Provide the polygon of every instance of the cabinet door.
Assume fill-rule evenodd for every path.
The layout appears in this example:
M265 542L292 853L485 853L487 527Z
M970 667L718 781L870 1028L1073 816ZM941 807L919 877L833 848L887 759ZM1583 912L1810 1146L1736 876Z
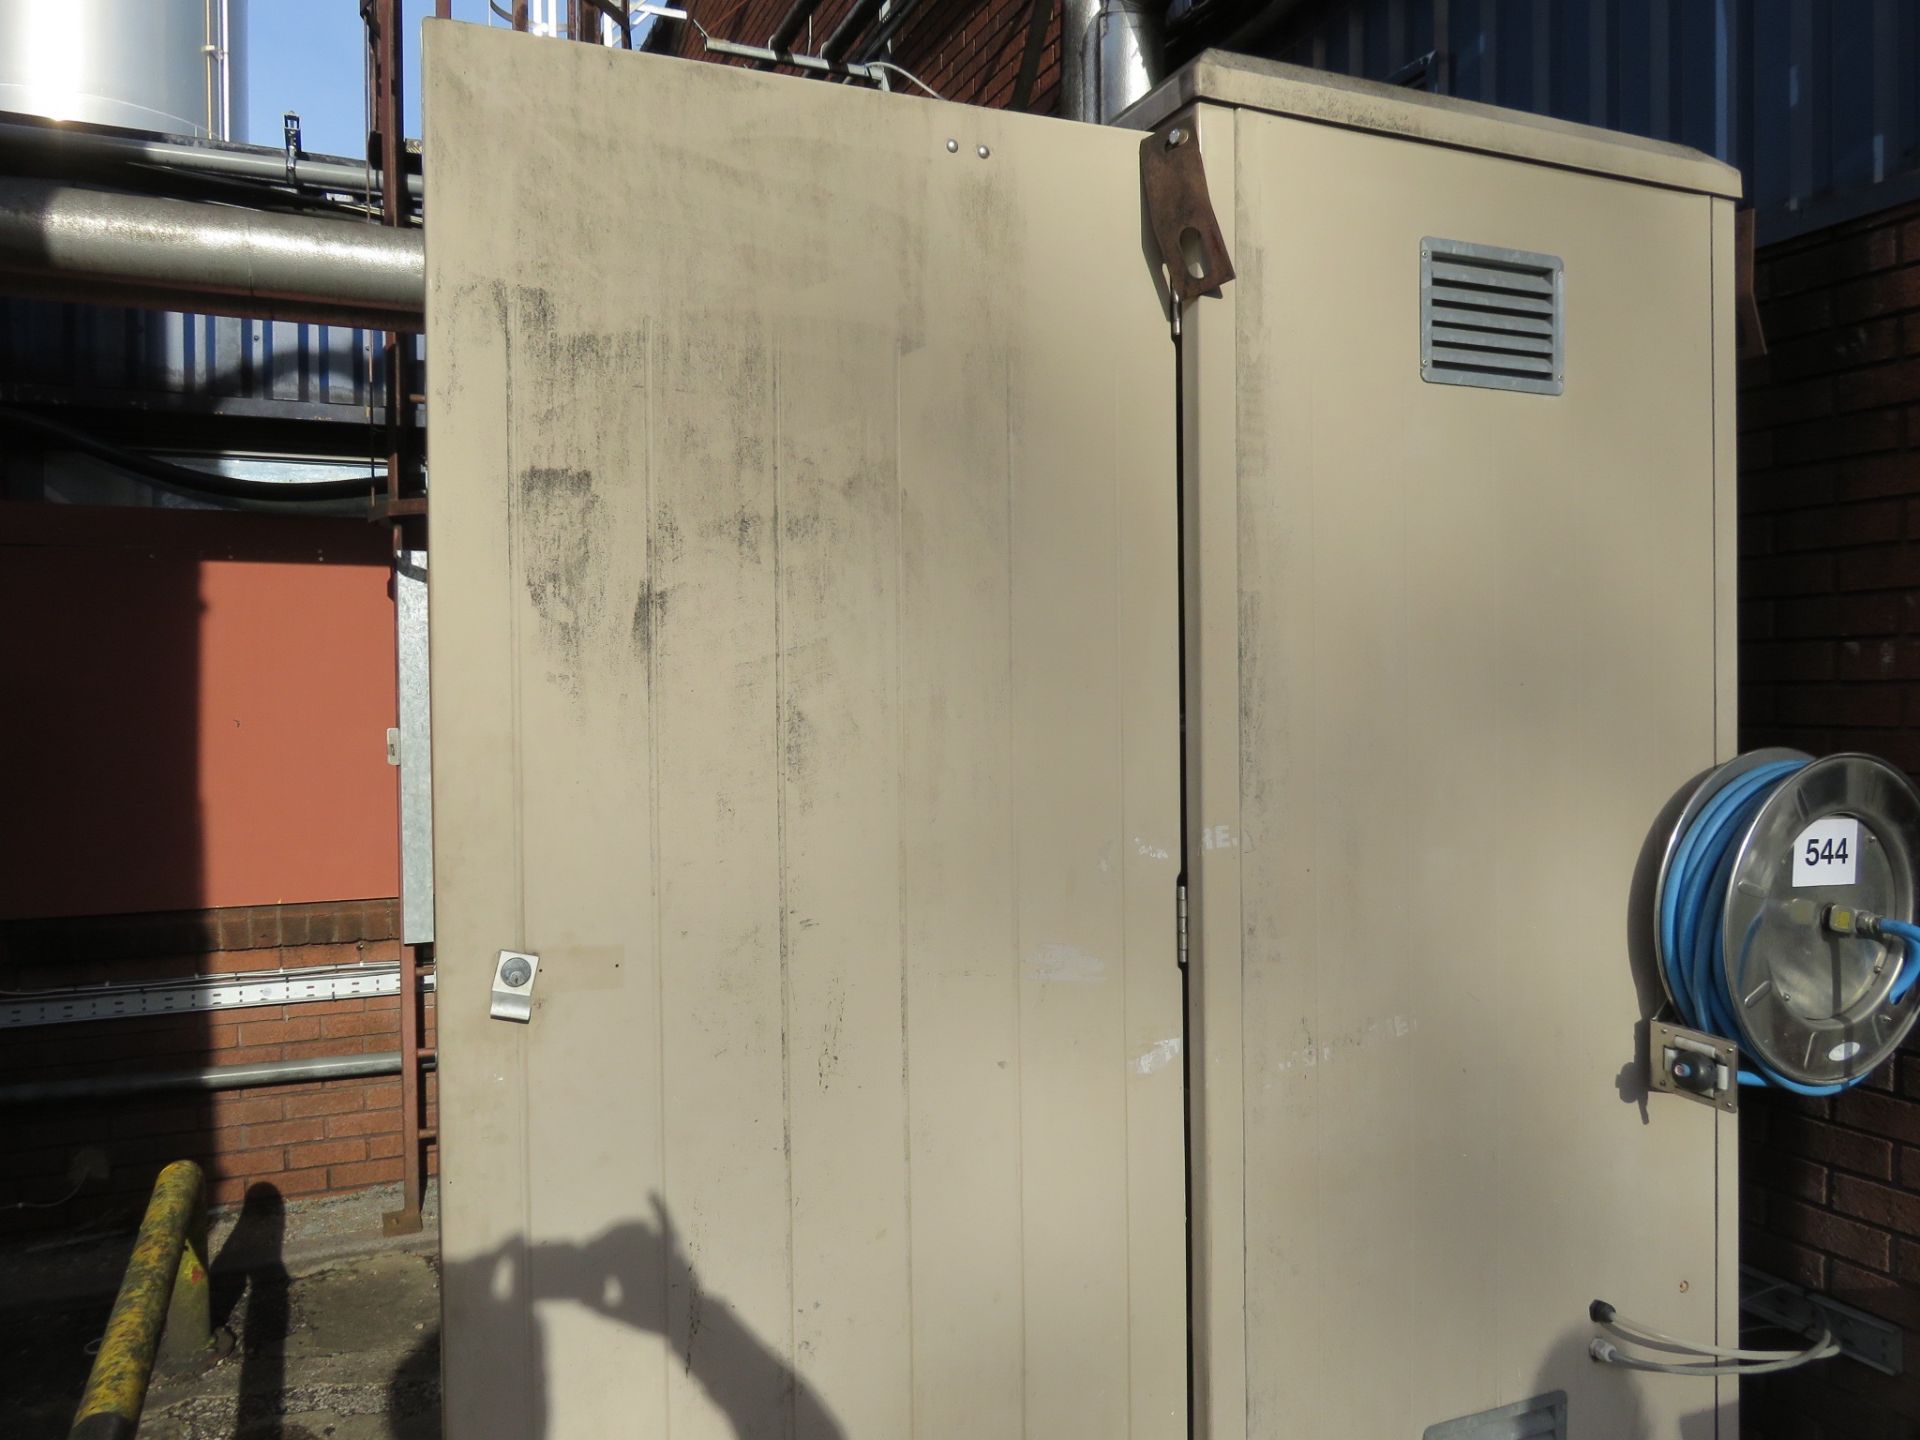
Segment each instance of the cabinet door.
M458 1436L1180 1436L1185 1434L1182 1028L1174 904L1180 845L1173 349L1138 224L1137 136L836 85L430 22L424 44L432 439L432 633L447 1430ZM489 1018L489 984L503 948L540 956L528 1024Z
M1201 606L1238 615L1237 643L1206 635L1199 689L1212 696L1194 772L1215 778L1206 820L1238 843L1197 856L1196 961L1215 1130L1204 1138L1217 1255L1233 1256L1230 1206L1244 1196L1244 1270L1209 1275L1210 1294L1244 1284L1244 1332L1215 1344L1212 1371L1224 1411L1244 1384L1245 1436L1419 1436L1431 1425L1564 1390L1570 1434L1620 1437L1731 1435L1710 1382L1628 1374L1592 1363L1587 1305L1597 1295L1674 1335L1733 1344L1733 1116L1646 1090L1635 1027L1660 1001L1644 927L1661 810L1731 739L1731 476L1729 313L1713 305L1731 250L1715 251L1729 206L1708 196L1243 109L1202 118L1201 137L1233 156L1236 278L1225 304L1195 306L1185 341L1199 386L1188 409L1237 427L1191 470ZM1421 263L1465 246L1531 252L1564 265L1564 388L1553 394L1426 381L1420 360ZM1245 1169L1222 1200L1221 1154Z

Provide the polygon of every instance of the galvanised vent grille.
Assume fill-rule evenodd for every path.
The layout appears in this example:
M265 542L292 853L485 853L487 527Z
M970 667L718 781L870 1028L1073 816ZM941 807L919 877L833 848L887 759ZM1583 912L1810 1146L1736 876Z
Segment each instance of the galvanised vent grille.
M1558 257L1428 237L1421 242L1420 355L1422 378L1430 382L1554 394L1563 392L1563 264Z

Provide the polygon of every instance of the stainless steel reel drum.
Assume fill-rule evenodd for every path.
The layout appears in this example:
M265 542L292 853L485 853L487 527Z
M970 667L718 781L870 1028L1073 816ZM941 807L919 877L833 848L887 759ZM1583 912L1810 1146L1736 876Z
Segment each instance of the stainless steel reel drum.
M1796 750L1770 749L1747 753L1711 772L1691 797L1668 840L1657 893L1656 948L1662 985L1687 1024L1733 1038L1754 1069L1803 1087L1843 1086L1871 1072L1897 1048L1920 1015L1920 984L1893 999L1901 966L1920 966L1920 948L1850 928L1858 911L1902 922L1914 917L1916 859L1920 857L1920 795L1902 773L1870 755L1842 754L1815 760ZM1719 974L1704 977L1726 992L1712 995L1686 981L1689 950L1702 975L1708 967L1694 938L1717 926L1720 941ZM1725 844L1706 845L1716 812L1736 818L1741 795L1765 797L1747 820L1724 819Z

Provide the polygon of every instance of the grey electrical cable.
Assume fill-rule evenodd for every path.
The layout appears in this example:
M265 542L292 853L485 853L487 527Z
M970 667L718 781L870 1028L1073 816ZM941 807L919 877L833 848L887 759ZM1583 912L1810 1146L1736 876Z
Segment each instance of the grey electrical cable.
M1798 1350L1729 1348L1689 1341L1637 1325L1620 1317L1603 1325L1622 1338L1652 1348L1664 1349L1683 1354L1727 1360L1769 1361L1792 1358L1805 1352Z
M1829 1332L1823 1331L1821 1338L1814 1346L1783 1359L1761 1363L1719 1362L1691 1364L1659 1362L1625 1354L1607 1340L1595 1336L1590 1344L1589 1353L1595 1361L1628 1369L1674 1375L1709 1377L1748 1376L1780 1372L1837 1355L1841 1349Z
M941 95L905 68L888 61L869 60L864 62L868 69L897 73L931 97L937 100L944 99Z
M66 1194L55 1200L45 1201L17 1201L0 1206L0 1211L53 1209L60 1208L78 1196L85 1185L87 1177L82 1176Z
M1838 1354L1841 1349L1825 1325L1816 1341L1803 1351L1742 1349L1691 1342L1620 1317L1610 1303L1596 1299L1589 1305L1589 1318L1597 1325L1641 1346L1700 1358L1689 1361L1665 1361L1629 1354L1599 1335L1591 1340L1588 1353L1597 1362L1637 1370L1677 1375L1722 1376L1765 1374L1797 1367Z

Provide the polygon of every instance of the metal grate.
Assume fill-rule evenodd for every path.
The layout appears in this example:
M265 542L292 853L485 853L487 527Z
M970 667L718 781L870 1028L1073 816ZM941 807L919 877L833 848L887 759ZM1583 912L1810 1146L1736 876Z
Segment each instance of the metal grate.
M1422 378L1430 382L1555 394L1563 390L1563 267L1558 257L1427 237L1421 241L1420 354Z
M1525 1401L1429 1426L1424 1433L1424 1440L1567 1440L1567 1397L1565 1391L1554 1391Z

